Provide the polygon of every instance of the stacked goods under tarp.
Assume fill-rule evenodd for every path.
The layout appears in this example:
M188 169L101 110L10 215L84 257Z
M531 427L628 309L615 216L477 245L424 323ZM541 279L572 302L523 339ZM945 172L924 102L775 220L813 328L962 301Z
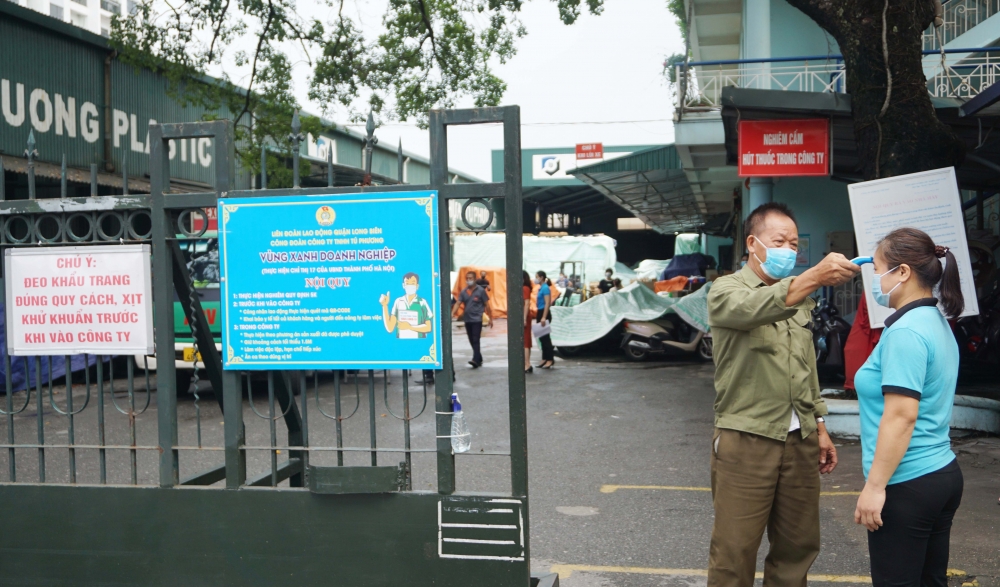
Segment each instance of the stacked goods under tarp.
M636 279L644 279L657 280L662 272L670 262L670 259L663 260L651 259L647 259L640 262L634 271L636 275Z
M523 268L533 276L535 272L541 270L555 283L559 274L561 261L583 261L585 269L584 283L601 279L607 268L616 266L615 240L606 236L573 236L551 237L523 236ZM506 267L505 237L501 234L482 234L475 236L462 236L454 238L453 255L454 266ZM459 276L464 283L464 276Z
M581 346L597 340L606 335L622 320L653 320L663 315L680 300L658 296L650 289L636 283L622 289L593 297L581 304L569 308L556 307L552 308L553 317L551 337L554 344L558 346Z
M480 272L486 271L486 278L489 282L490 288L488 295L490 300L488 305L493 318L507 318L507 297L506 270L502 267L476 266L461 266L453 281L452 295L457 301L462 290L466 288L466 274L470 271L475 273L476 279L480 279Z
M675 238L674 256L697 253L701 253L701 234L686 233L684 234L678 234Z
M553 317L551 336L554 345L571 347L584 345L604 337L622 320L646 321L655 319L669 312L675 312L683 319L694 327L707 333L707 294L710 284L687 296L680 298L672 298L656 295L651 289L635 283L620 290L596 296L577 306L552 308Z
M614 277L622 280L623 285L627 285L638 279L637 272L620 262L616 262L614 269Z

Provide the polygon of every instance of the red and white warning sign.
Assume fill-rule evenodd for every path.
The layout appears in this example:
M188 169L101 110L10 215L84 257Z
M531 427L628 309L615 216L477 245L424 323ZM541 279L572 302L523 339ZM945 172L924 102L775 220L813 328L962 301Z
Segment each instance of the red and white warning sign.
M15 356L90 354L152 354L154 349L150 269L150 246L143 244L5 250L6 314L6 330L9 354Z
M583 144L576 144L575 152L577 160L604 159L603 143L585 143Z
M740 120L738 127L738 177L771 176L824 176L830 174L830 122L825 119L792 119L788 120Z

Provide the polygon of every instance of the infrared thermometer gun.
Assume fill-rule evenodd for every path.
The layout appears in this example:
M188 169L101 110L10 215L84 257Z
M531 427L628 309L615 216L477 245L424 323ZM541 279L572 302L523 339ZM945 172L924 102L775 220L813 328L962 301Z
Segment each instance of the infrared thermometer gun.
M873 263L873 257L869 256L861 256L851 259L851 263L861 266L869 263Z

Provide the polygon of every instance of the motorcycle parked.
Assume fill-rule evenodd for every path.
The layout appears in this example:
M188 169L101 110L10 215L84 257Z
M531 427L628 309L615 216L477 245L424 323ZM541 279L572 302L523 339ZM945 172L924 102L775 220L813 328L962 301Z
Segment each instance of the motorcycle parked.
M812 321L809 328L813 333L813 337L817 360L817 371L821 380L843 380L845 367L844 356L844 349L852 326L841 318L837 309L831 304L827 298L821 298L816 306L812 311Z
M703 361L713 361L713 345L711 333L706 333L692 327L676 314L668 314L651 321L625 321L621 346L627 358L632 361L644 361L653 355L668 354L694 354Z
M1000 363L1000 288L996 288L979 301L980 315L970 316L958 319L954 328L959 347L961 357L986 364L995 364Z

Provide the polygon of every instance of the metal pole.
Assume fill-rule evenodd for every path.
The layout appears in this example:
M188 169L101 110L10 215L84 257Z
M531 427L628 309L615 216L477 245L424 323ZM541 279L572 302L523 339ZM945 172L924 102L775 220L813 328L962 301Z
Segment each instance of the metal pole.
M38 152L35 148L35 140L33 136L33 131L29 131L29 135L27 143L27 149L25 152L28 162L28 182L29 200L35 200L36 198L35 171L34 158L38 156Z
M289 140L291 141L293 148L292 154L293 158L293 188L300 188L300 144L304 137L301 133L301 127L298 110L294 110L291 128L292 132L289 136Z
M90 169L90 193L91 197L97 197L99 192L98 191L98 164L91 164Z
M127 165L127 161L123 155L122 162L123 192L123 196L128 196L129 194L128 178ZM169 177L168 180L161 188L164 192L169 192Z
M64 152L62 156L61 164L60 177L60 198L67 198L67 158Z
M327 150L327 179L328 187L334 187L333 153L333 143L329 142Z
M246 480L246 455L242 448L245 444L245 429L242 410L242 380L239 371L224 370L222 376L226 485L227 489L237 489L243 486ZM235 133L232 121L218 121L214 139L216 168L216 188L221 203L232 190L235 176ZM266 186L266 152L262 146L262 167L261 171L262 189Z
M442 368L435 382L435 399L437 451L438 493L448 495L455 492L455 459L451 445L451 394L453 390L453 370L450 293L451 289L449 268L451 263L448 204L439 199L439 248L440 262L442 347L439 352L442 360ZM431 174L431 188L438 190L448 182L447 130L444 124L444 111L431 110L429 115Z
M261 160L260 189L267 189L267 166L266 147L262 145L261 152Z
M365 153L365 175L363 185L371 185L372 161L374 148L378 141L377 137L374 136L375 126L373 114L370 111L366 124Z
M150 153L150 190L152 229L152 251L153 273L157 277L153 283L153 303L158 307L171 307L174 295L172 250L167 239L173 237L175 230L171 225L169 212L165 207L164 192L170 181L169 176L170 165L168 140L163 137L163 126L156 124L149 127ZM179 455L178 451L176 373L173 359L175 344L173 312L156 312L154 316L154 328L158 362L157 381L159 464L159 483L161 487L173 487L179 484Z
M397 178L400 184L404 183L404 178L405 164L401 142L401 139L398 144L397 155Z
M4 158L0 157L0 201L4 201L6 199L5 192L5 173L3 163L3 159Z
M523 370L524 336L523 328L516 326L523 315L523 300L521 295L508 296L508 365L512 495L527 497L527 441L525 379ZM522 248L522 203L520 125L519 107L514 106L504 109L504 168L506 225L505 230L508 292L520 292L522 278L517 269L523 267Z

